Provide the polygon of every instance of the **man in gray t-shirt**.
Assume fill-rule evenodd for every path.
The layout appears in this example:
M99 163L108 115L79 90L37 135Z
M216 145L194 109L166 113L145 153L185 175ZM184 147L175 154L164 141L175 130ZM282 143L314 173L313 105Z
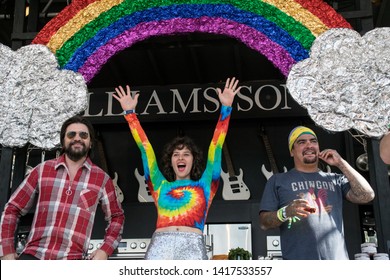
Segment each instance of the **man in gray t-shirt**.
M280 227L282 255L284 259L292 259L315 260L348 259L344 236L342 213L343 198L354 203L366 203L374 199L374 192L368 182L354 169L334 150L328 149L320 152L317 138L315 133L307 127L299 126L292 130L288 139L290 153L294 160L295 168L286 173L276 174L271 177L267 183L260 204L260 224L263 230ZM318 169L318 162L320 158L329 165L337 167L344 174L326 173Z

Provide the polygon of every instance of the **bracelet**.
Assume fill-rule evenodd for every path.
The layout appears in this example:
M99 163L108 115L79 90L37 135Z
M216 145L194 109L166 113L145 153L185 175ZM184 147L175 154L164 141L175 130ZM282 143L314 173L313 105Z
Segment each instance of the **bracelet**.
M285 206L283 207L278 210L277 211L277 218L282 222L284 222L290 219L286 217L286 210L287 206Z
M126 115L130 114L135 113L135 110L133 109L129 110L125 110L124 109L123 114Z
M290 229L292 225L292 223L294 223L301 220L300 219L300 218L296 216L295 216L291 218L286 219L289 221L288 225L288 229Z
M282 208L282 218L286 220L288 219L286 214L286 210L287 206L286 206Z

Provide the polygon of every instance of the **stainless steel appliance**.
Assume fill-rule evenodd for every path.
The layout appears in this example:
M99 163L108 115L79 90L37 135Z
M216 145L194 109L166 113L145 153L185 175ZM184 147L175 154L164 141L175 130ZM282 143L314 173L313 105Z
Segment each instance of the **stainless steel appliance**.
M278 259L282 259L281 244L280 240L280 236L267 236L267 259L274 259L272 260Z
M139 238L135 239L122 239L119 244L117 248L109 258L113 260L115 259L119 260L124 259L144 259L145 254L148 247L151 239L143 238ZM104 239L91 239L89 244L88 253L90 253L100 247Z
M242 248L252 253L252 237L251 224L247 223L243 224L206 224L204 231L205 238L208 257L210 259L215 255L228 255L230 249L234 249L238 247Z

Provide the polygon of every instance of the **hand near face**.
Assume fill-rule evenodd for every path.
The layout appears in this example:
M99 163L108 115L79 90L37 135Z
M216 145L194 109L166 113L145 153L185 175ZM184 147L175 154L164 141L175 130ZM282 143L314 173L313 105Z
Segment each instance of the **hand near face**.
M319 158L326 162L328 164L332 166L336 166L339 165L342 159L340 155L339 155L337 151L330 149L325 149L319 153Z

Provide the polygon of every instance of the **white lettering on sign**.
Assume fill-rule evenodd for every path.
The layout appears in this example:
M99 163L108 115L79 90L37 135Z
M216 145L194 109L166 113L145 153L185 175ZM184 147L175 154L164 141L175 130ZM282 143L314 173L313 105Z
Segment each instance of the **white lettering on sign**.
M137 114L144 115L192 114L209 113L216 113L220 108L220 104L216 87L209 87L205 88L197 87L167 88L153 89L147 88L131 92L132 96L136 94L141 94L137 107ZM259 84L257 85L243 85L237 94L233 108L238 111L245 112L256 110L258 111L292 110L292 106L289 106L288 91L285 84L276 85L268 84ZM116 102L113 97L114 91L104 91L106 98L95 92L88 92L88 105L83 115L89 117L120 116L123 112L114 113L113 107ZM141 98L145 99L140 103Z

